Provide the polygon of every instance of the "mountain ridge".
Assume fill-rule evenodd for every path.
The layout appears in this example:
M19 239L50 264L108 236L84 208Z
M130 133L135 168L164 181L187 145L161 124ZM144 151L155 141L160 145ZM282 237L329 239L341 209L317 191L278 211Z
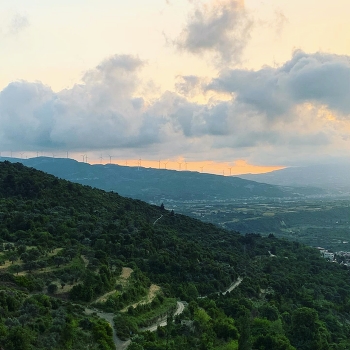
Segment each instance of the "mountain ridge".
M279 186L309 186L323 188L329 192L350 193L350 179L348 175L350 172L350 164L346 163L332 163L328 164L322 164L297 167L291 167L273 171L268 173L260 174L246 174L240 175L240 177L247 180L256 181Z
M323 191L316 188L295 188L270 185L240 178L235 176L230 177L196 172L123 166L114 164L100 164L92 165L74 160L61 158L37 157L19 161L23 164L46 172L67 180L109 191L114 191L124 196L156 203L166 200L228 200L254 198L274 198L299 197L311 195L321 195ZM7 159L11 161L18 161L18 159Z

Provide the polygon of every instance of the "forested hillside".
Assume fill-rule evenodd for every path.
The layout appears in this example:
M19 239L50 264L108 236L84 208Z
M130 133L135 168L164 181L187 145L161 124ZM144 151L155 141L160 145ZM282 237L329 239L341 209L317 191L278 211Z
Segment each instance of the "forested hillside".
M70 181L99 188L108 191L114 191L124 196L160 204L162 199L179 201L186 200L205 200L209 201L218 200L273 198L287 198L291 197L300 198L310 195L321 195L325 191L315 188L308 188L302 187L294 188L270 185L253 181L244 180L238 177L222 176L191 171L180 171L139 167L122 166L115 164L97 164L93 165L76 161L72 159L41 157L26 159L7 158L12 162L20 162L27 166L31 167Z
M42 349L115 349L111 328L105 320L87 311L94 307L113 314L118 336L123 339L132 337L131 349L248 349L333 349L350 349L350 301L349 270L337 264L331 264L320 257L318 251L300 244L252 234L242 235L169 211L162 206L151 206L140 201L124 198L116 194L69 182L16 163L2 162L0 166L0 346L3 350ZM142 328L158 316L151 313L157 309L168 314L168 325L153 332L142 332ZM152 283L159 287L159 292L150 304L135 304L146 294ZM174 318L172 312L175 298L189 303L184 312ZM243 280L231 293L222 294L239 276ZM126 268L133 273L127 282L121 281L119 276Z

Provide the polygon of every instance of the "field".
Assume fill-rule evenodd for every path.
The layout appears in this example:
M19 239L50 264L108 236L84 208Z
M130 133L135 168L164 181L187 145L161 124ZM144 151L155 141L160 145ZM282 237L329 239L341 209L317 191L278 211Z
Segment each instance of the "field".
M310 246L318 246L337 251L341 250L350 252L350 201L346 200L322 200L292 201L283 201L282 200L267 202L225 202L209 203L205 202L197 203L178 203L174 209L178 212L198 218L203 221L211 222L215 224L230 230L238 231L242 233L258 233L262 235L274 234L273 235L304 243Z

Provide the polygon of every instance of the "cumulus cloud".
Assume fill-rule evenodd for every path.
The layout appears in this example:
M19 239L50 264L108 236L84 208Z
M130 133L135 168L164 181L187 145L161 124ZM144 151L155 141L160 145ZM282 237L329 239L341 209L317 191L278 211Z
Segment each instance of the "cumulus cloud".
M145 63L137 57L117 55L103 61L100 65L84 74L81 84L77 84L73 88L55 92L43 84L20 81L9 84L0 94L0 150L94 150L113 149L140 154L152 154L162 158L182 155L195 157L199 159L209 158L226 161L233 158L242 158L255 163L276 164L290 164L299 159L316 158L324 155L344 152L350 129L350 103L348 99L350 86L350 57L322 53L310 54L296 52L291 59L279 68L265 67L257 71L237 69L226 70L208 84L203 79L193 76L178 77L177 90L181 93L167 91L150 101L138 93L143 84L139 74ZM232 94L230 100L217 100L201 104L191 97L192 90L202 89Z
M187 76L179 76L177 77L177 81L175 84L175 88L178 93L185 96L192 97L196 96L197 95L202 92L205 86L205 80L197 76L191 75Z
M244 2L241 0L212 0L207 4L197 3L193 12L189 17L185 27L176 42L178 48L192 53L201 55L209 53L214 55L217 63L222 64L236 64L241 62L243 51L250 37L250 31L252 26L252 22L247 13L244 7Z
M144 109L144 102L141 96L133 96L139 83L138 71L144 63L136 57L117 55L103 62L97 67L84 75L82 84L76 85L72 88L55 93L48 87L40 83L30 83L23 81L12 83L3 90L0 95L0 122L1 142L3 146L12 144L12 148L20 149L24 147L33 149L52 148L60 148L79 149L88 148L93 149L113 147L135 147L150 143L157 142L159 132L156 128L149 130L149 126L153 123L153 116L146 116Z
M283 116L292 116L290 112L297 105L305 103L314 103L320 105L325 105L347 117L350 113L350 101L348 97L350 92L350 57L322 53L308 54L301 51L296 51L291 60L278 68L265 67L257 71L241 70L237 69L227 70L209 84L207 88L234 94L236 103L242 103L254 110L264 114L271 119Z

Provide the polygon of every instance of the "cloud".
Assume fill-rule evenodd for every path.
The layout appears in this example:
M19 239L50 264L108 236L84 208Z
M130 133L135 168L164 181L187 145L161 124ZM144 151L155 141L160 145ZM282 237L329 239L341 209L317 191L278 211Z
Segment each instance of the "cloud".
M124 154L153 155L157 158L168 158L181 156L199 159L213 159L225 161L236 159L246 159L252 163L279 164L290 164L320 158L330 154L342 154L348 150L348 137L350 133L350 109L349 94L350 68L349 57L319 53L309 54L297 51L289 61L279 68L265 67L259 70L228 69L210 82L195 76L178 77L176 88L179 93L168 91L159 94L157 98L149 100L138 91L143 91L145 82L140 79L140 72L146 63L137 57L125 55L114 55L83 75L82 82L69 89L56 92L39 82L33 83L22 81L13 82L0 92L0 150L57 151L62 150L77 151L113 149ZM200 103L193 98L193 91L204 93L209 89L232 95L230 100L211 100L207 103Z
M350 101L348 97L350 93L350 57L322 53L308 54L301 51L296 51L291 60L278 68L265 67L257 71L241 70L237 69L227 70L211 82L207 88L233 94L237 103L242 103L251 109L263 114L270 119L285 117L291 117L291 113L295 106L305 103L311 103L319 105L325 105L345 117L349 117L350 111Z
M274 14L275 18L275 20L273 24L273 26L277 35L280 36L285 27L285 25L289 23L289 21L288 19L281 10L277 9L276 9Z
M8 30L9 34L13 35L17 35L18 34L22 31L29 26L29 21L27 17L18 13L16 13L12 18L9 25Z
M131 56L116 55L101 63L98 67L85 73L81 84L76 85L72 88L55 93L48 87L40 83L32 83L21 81L9 84L0 94L0 131L2 147L10 146L14 149L42 149L46 148L77 149L87 148L92 149L119 147L137 147L156 142L158 138L158 128L150 128L154 118L145 114L143 98L139 96L134 96L139 83L138 70L145 64L139 58Z
M175 84L175 90L180 94L189 97L193 97L199 94L203 91L205 83L205 80L199 77L192 75L188 75L190 76L179 76L177 77L177 81Z
M298 159L310 159L345 151L349 146L345 143L344 130L350 131L350 100L346 97L350 95L350 57L322 53L308 54L297 50L289 61L279 68L264 67L257 71L238 69L229 69L223 72L206 86L206 90L231 94L231 101L217 101L209 105L191 104L185 100L172 104L178 107L171 115L173 124L187 137L206 137L204 142L210 142L213 153L230 149L237 155L260 161L264 158L269 160L278 159L286 164L294 162ZM202 79L186 75L177 86L179 91L185 95L192 89L197 89L198 85L203 86Z
M196 4L193 12L189 17L185 27L179 37L175 42L176 46L181 50L187 51L193 54L201 55L209 53L214 55L215 60L219 64L236 64L241 62L243 51L250 37L250 31L252 26L252 22L247 13L244 7L244 2L239 0L213 0L207 4Z

